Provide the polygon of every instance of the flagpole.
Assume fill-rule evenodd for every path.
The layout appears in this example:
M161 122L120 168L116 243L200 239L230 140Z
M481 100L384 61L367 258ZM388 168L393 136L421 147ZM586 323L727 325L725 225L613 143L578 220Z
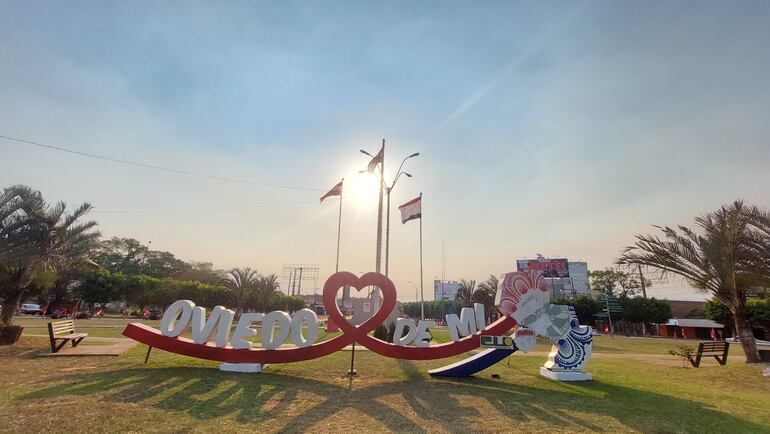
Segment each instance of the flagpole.
M336 259L336 263L335 272L339 272L339 260L340 244L341 222L342 203L343 199L344 187L344 178L342 178L341 183L342 184L340 192L340 198L338 218L338 231L337 244Z
M420 216L420 281L421 303L421 319L424 320L424 302L423 279L423 255L422 225L423 218L422 209L422 204L421 200L422 196L422 191L420 194L420 209L421 207Z

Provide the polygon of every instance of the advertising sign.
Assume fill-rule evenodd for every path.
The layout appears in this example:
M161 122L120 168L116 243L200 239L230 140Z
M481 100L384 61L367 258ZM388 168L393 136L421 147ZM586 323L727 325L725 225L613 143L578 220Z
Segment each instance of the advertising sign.
M542 272L543 277L552 278L570 278L568 260L564 258L552 259L548 259L540 256L536 259L531 259L517 260L517 271L535 271Z

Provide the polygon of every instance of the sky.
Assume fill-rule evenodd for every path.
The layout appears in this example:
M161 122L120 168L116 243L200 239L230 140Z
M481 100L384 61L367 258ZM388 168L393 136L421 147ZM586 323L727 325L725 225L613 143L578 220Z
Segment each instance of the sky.
M377 178L360 172L369 161L359 150L375 153L386 140L386 181L406 155L421 152L403 166L413 177L401 177L391 193L390 272L402 301L414 301L419 287L419 220L401 225L397 206L422 194L425 299L432 299L432 280L442 274L442 241L445 246L445 278L482 280L515 269L515 259L544 255L588 262L590 270L609 267L636 234L654 232L652 225L692 224L694 217L738 198L770 209L770 50L770 3L746 1L351 2L335 1L301 2L141 2L25 2L0 0L0 135L128 161L256 183L191 176L85 157L0 138L0 187L22 183L40 190L48 201L91 202L102 235L134 238L189 261L209 261L221 268L250 266L263 273L280 273L283 263L319 264L321 279L303 283L303 293L312 293L334 271L339 203L334 198L319 204L318 197L345 177L339 269L359 273L375 270ZM649 292L659 297L692 293L681 285L660 285Z

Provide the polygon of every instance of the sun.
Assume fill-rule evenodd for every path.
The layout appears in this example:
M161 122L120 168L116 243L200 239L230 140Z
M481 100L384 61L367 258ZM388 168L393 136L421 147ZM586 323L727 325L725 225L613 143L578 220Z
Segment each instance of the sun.
M350 179L350 184L345 179L345 199L352 201L357 208L368 208L377 203L379 191L379 179L376 175L366 173L362 174L357 174Z

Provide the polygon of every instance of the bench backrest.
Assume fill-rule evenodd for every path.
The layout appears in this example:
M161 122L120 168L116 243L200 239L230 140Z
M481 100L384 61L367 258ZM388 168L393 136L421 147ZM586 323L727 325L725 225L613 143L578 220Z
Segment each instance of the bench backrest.
M702 342L698 345L700 346L699 350L702 354L702 352L724 352L729 344L726 342Z
M65 335L74 333L74 321L70 320L62 321L54 322L50 323L54 336L61 335Z

